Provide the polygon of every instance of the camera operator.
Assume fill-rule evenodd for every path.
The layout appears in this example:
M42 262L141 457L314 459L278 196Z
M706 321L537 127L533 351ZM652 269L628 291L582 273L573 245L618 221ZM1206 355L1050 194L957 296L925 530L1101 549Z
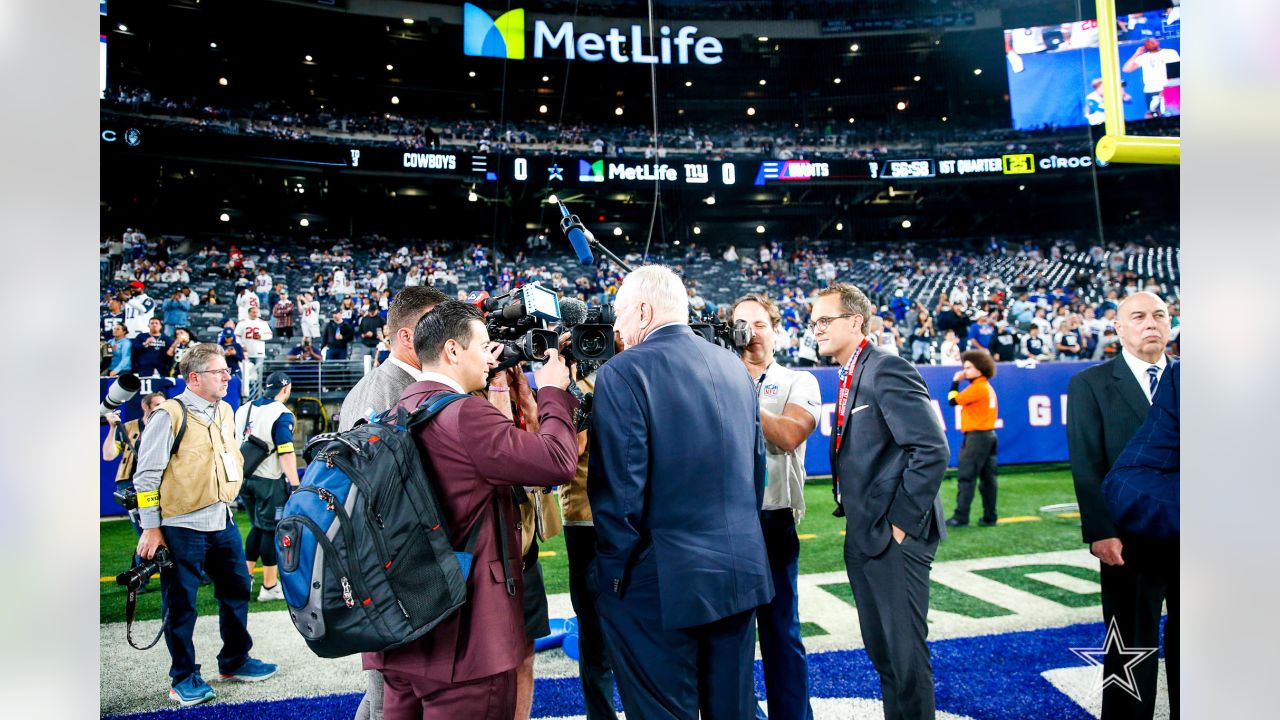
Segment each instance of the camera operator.
M489 402L475 397L459 400L442 411L429 426L411 431L419 453L436 469L446 524L457 537L464 537L482 521L494 530L479 532L472 566L488 572L473 572L467 581L469 602L423 638L386 652L365 654L365 665L383 671L386 716L436 718L476 717L509 718L515 713L517 668L526 655L527 643L522 610L521 582L514 560L519 544L512 487L561 485L572 479L578 456L572 413L578 402L565 391L570 373L556 350L549 350L547 362L537 372L539 433L518 429ZM445 392L468 393L483 389L497 356L479 311L463 302L443 301L417 323L413 342L422 370L419 381L407 387L397 405L411 411L433 397Z
M110 428L102 447L101 456L103 461L110 462L120 458L115 484L116 493L134 491L133 478L136 467L138 441L152 414L166 399L163 392L155 392L143 396L140 402L142 414L141 418L122 423L119 414L115 412L109 413L105 416ZM138 510L129 508L129 517L136 533L140 536L143 528L139 523ZM147 592L145 586L140 592Z
M283 591L278 582L277 552L275 545L275 530L291 488L299 486L297 462L293 441L295 418L285 405L291 394L291 378L283 372L274 372L266 380L261 398L238 409L235 415L236 426L244 437L254 435L273 449L245 480L241 495L245 508L250 511L251 529L245 540L246 566L251 578L257 559L261 559L263 566L263 582L257 598L259 602L283 599Z
M140 439L134 484L138 494L140 522L143 528L136 552L144 560L150 560L160 545L168 546L174 565L161 573L161 589L167 614L164 633L171 660L169 697L185 707L212 699L215 694L201 676L193 641L197 596L202 570L211 577L220 608L220 627L223 645L218 657L218 669L223 680L261 681L275 674L277 667L248 656L253 642L246 627L251 583L238 530L229 507L242 486L242 460L231 407L224 401L230 377L223 349L213 344L199 344L184 356L180 370L188 386L180 396L166 401L154 411Z
M758 608L756 615L768 704L768 717L775 720L790 718L801 720L813 716L809 701L806 651L801 638L797 586L799 543L795 527L805 514L804 484L806 440L816 427L823 406L817 379L808 372L792 370L774 362L774 344L781 317L775 302L761 294L749 294L739 298L731 308L731 322L746 321L752 336L741 357L754 382L759 404L760 423L766 443L767 482L760 518L776 595L769 603Z

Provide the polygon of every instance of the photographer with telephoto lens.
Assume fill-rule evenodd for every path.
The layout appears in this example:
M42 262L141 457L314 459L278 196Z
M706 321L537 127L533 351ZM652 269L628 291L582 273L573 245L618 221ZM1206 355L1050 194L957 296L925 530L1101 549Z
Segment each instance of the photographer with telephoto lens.
M201 676L193 642L197 594L202 570L210 575L220 607L220 628L223 645L217 659L221 680L258 681L275 675L277 667L248 656L253 643L246 625L251 584L239 531L232 518L231 503L239 492L243 478L243 462L232 409L225 401L230 375L223 349L213 344L199 344L186 354L180 367L187 389L155 410L140 439L134 481L143 531L136 552L145 561L156 559L158 547L167 546L173 565L161 570L161 590L167 615L163 631L171 659L169 697L185 707L212 699L215 693Z

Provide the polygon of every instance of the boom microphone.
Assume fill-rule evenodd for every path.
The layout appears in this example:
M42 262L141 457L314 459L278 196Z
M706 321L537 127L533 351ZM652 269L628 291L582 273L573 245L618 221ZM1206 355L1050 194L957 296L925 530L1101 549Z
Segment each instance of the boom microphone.
M569 240L575 251L581 264L585 266L594 265L594 258L589 244L596 239L582 223L576 215L572 215L563 203L557 200L562 216L560 223L561 229Z

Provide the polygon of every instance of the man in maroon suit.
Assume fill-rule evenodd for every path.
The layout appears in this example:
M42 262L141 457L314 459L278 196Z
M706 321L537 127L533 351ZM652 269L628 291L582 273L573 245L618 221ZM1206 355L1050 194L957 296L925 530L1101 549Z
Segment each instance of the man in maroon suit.
M480 531L467 584L468 601L460 610L423 638L388 652L364 654L364 668L381 670L385 678L384 717L388 720L415 718L510 720L515 710L515 672L527 650L522 611L519 516L510 487L525 485L556 486L572 481L577 467L577 437L571 415L578 402L566 391L570 376L564 362L553 349L547 362L537 372L539 433L520 430L483 397L471 397L452 403L414 436L420 453L433 467L450 533L457 543L482 521L491 529ZM451 392L469 393L485 388L495 355L480 313L470 305L452 300L437 305L415 327L414 347L423 370L419 381L406 388L397 406L412 410L437 394ZM499 538L507 544L508 571L504 573ZM506 577L515 578L511 589L507 587Z

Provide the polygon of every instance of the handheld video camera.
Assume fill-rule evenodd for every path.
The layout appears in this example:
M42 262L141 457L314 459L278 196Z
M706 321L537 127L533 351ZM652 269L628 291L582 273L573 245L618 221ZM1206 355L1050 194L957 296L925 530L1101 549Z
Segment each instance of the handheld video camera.
M745 320L739 320L731 324L708 317L702 318L691 313L690 328L708 341L719 346L741 354L751 340L751 329Z
M557 348L558 334L553 328L561 323L560 306L556 293L534 282L516 289L502 296L489 298L486 293L473 293L467 300L486 314L486 325L491 340L502 343L505 347L494 373L513 366L522 361L545 361L549 349Z

